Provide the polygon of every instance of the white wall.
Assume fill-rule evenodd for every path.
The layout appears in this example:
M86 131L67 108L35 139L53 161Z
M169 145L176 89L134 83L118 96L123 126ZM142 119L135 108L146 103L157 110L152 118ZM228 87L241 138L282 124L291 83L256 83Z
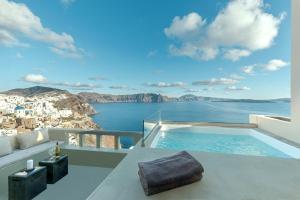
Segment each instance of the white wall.
M299 128L293 126L291 122L289 122L277 119L271 118L267 116L261 115L250 115L250 123L257 124L258 128L272 133L283 138L296 142L300 144L300 135Z
M292 44L291 67L291 122L288 122L272 118L266 116L256 115L250 115L250 123L257 124L259 128L268 131L277 135L296 142L300 144L300 0L291 0L292 4Z
M292 49L291 70L291 99L292 97L291 106L292 110L291 114L292 122L293 126L297 127L299 131L299 135L300 133L300 1L298 0L292 0Z

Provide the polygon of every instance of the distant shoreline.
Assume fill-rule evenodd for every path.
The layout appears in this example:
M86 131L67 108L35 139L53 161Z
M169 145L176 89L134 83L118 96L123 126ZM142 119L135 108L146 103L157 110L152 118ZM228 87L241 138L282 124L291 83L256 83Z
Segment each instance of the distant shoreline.
M291 102L290 98L262 99L237 99L217 97L201 96L197 96L192 94L188 94L177 97L170 97L165 95L153 93L122 94L118 95L108 94L104 94L93 92L83 92L76 94L71 93L66 90L61 90L61 89L39 86L35 86L28 88L19 88L6 91L0 93L6 95L14 95L26 97L30 97L40 95L48 95L48 96L60 94L66 94L75 97L79 99L83 99L89 103L153 103L176 102L195 102L199 101L216 102L235 102L258 103L285 102Z
M124 95L119 95L103 94L92 92L84 92L77 95L83 98L90 103L153 103L176 102L195 102L199 101L208 102L237 102L256 103L260 103L283 102L290 102L290 98L267 99L240 99L222 98L202 96L198 96L190 94L177 97L171 97L153 93L143 93Z
M215 101L176 101L158 102L128 102L124 101L122 102L118 101L112 102L99 102L89 101L90 104L131 104L129 103L136 104L153 104L170 103L180 103L197 102L216 102L233 103L290 103L290 101L275 101L269 100L271 101L265 100L252 100L248 101L244 100L217 100ZM94 114L90 114L93 115L95 115ZM94 113L96 114L98 113Z

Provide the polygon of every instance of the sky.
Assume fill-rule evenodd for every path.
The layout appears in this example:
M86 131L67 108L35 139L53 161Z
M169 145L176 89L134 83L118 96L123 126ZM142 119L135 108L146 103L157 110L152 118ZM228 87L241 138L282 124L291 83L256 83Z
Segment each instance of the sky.
M73 93L86 92L94 92L110 94L155 93L171 96L178 96L189 94L217 97L262 99L290 97L291 17L290 0L191 0L187 1L177 0L88 0L53 0L49 1L33 0L14 1L0 0L0 91L16 88L23 88L38 85L66 89Z

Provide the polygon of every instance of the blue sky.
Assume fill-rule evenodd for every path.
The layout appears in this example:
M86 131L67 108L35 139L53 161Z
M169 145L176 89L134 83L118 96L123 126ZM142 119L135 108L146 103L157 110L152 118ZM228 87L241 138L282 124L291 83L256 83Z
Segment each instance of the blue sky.
M265 98L290 97L290 56L291 52L290 25L290 0L193 0L185 1L173 0L155 1L128 0L124 1L110 0L64 0L42 1L32 0L16 1L0 0L0 63L1 69L0 90L41 85L66 89L75 93L85 91L114 94L122 94L146 92L153 92L171 96L177 96L187 94L222 97L266 99Z

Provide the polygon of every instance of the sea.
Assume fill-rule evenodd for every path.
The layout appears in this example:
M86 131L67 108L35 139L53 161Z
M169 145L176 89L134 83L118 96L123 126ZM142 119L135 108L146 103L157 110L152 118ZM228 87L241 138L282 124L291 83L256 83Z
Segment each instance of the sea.
M203 122L220 122L243 123L249 123L249 114L254 114L277 115L289 117L290 115L290 103L284 102L264 103L234 102L218 102L200 101L198 102L177 102L155 103L102 103L93 104L93 106L97 112L97 114L93 115L93 119L99 126L105 130L136 131L143 131L143 120L150 121L161 119L167 121L180 121Z

